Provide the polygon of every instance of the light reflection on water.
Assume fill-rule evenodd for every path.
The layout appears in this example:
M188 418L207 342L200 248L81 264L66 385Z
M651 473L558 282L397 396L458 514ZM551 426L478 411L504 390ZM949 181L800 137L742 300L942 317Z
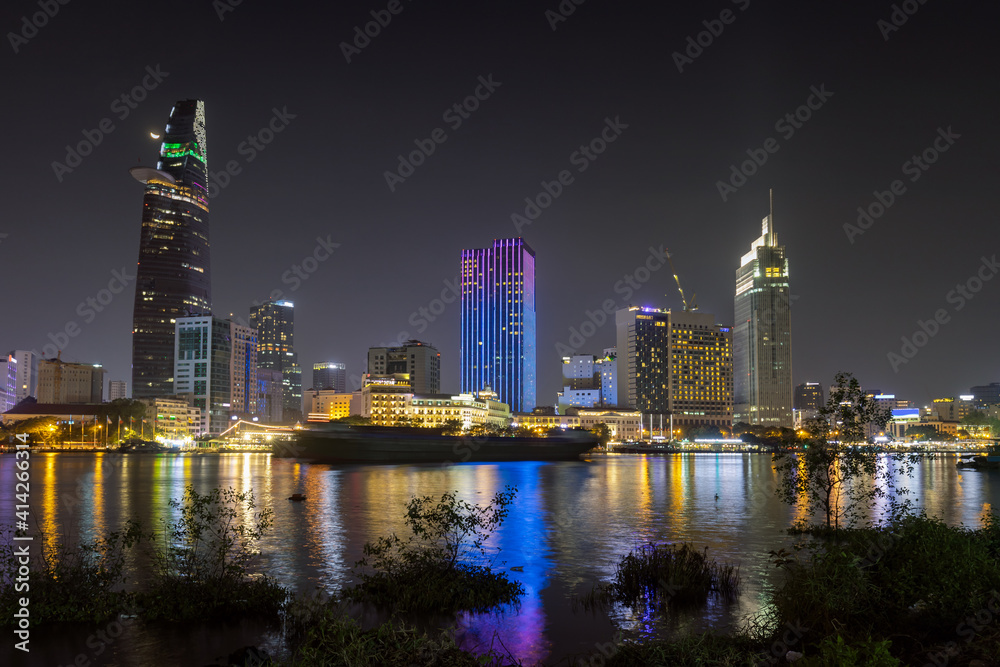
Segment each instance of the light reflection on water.
M807 518L805 506L788 507L773 496L775 477L768 456L745 454L681 454L662 456L607 456L587 462L322 467L260 454L195 455L135 454L36 454L32 460L32 510L46 536L37 544L49 549L68 539L91 540L104 531L118 529L127 516L139 518L148 529L179 516L168 500L181 498L188 484L201 493L225 486L254 491L259 506L274 508L274 525L262 544L261 568L297 592L333 592L353 582L352 567L361 557L364 543L393 532L405 536L404 509L410 497L453 491L471 503L486 503L507 485L517 486L518 496L502 529L487 544L492 554L499 550L495 564L524 585L526 592L519 609L489 614L461 614L451 622L463 646L504 647L527 665L587 653L623 629L627 636L662 634L669 630L727 629L760 610L776 577L766 552L793 543L782 531L795 520ZM620 607L596 615L573 609L572 598L612 576L618 557L649 541L689 542L721 562L740 563L745 588L733 604L712 601L692 614L670 614L665 620ZM951 524L977 525L984 511L998 502L1000 471L956 470L954 456L919 464L913 479L905 483L919 507ZM123 664L203 664L215 658L204 645L178 642L171 631L150 629L135 637L127 633L109 652ZM88 633L59 632L27 664L65 664L83 649ZM237 628L212 644L238 646L260 643L261 637ZM14 456L0 456L0 488L13 489ZM15 500L10 492L0 499L0 523L12 523ZM305 493L304 503L286 500L292 493Z

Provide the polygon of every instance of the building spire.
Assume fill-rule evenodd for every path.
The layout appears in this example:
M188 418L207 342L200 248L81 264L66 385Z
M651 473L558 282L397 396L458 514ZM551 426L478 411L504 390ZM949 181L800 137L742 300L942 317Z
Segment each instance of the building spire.
M773 188L769 188L769 201L768 232L769 236L767 245L772 246L777 245L774 227L773 206Z

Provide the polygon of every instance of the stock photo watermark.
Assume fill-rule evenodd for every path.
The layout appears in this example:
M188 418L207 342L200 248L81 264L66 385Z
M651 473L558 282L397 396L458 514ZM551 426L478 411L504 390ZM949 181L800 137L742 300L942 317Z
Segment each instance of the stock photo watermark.
M673 52L672 57L679 73L683 73L685 66L693 64L695 59L701 56L723 33L727 25L731 25L735 22L737 15L733 10L726 8L721 11L717 19L708 19L701 21L705 29L692 36L688 36L686 40L686 46L683 53L677 51ZM745 11L750 5L750 0L730 0L733 4L738 5L740 11Z
M226 163L224 170L217 172L209 172L209 182L207 187L209 198L214 197L230 184L233 177L242 173L245 164L251 163L290 123L297 115L288 112L286 105L280 111L277 107L272 108L272 116L266 124L255 133L249 135L237 147L237 154L244 156L243 164L236 160L231 160Z
M598 308L585 310L585 319L577 326L569 328L569 335L565 342L561 341L555 344L555 350L561 356L572 356L585 346L586 342L591 338L609 321L613 321L617 310L622 307L615 299L609 298L604 300ZM662 244L659 248L649 247L649 255L643 263L617 281L613 288L616 294L621 295L620 304L627 304L632 297L666 262L668 255L666 248Z
M25 45L38 34L40 29L44 28L59 12L62 6L69 4L70 0L38 0L37 5L41 10L21 17L21 23L18 32L8 32L8 39L15 54L19 53L20 48Z
M940 332L941 327L953 319L947 308L938 308L928 320L917 319L915 331L909 336L902 336L900 350L887 352L887 359L894 372L898 373L900 366L905 365ZM982 256L980 265L973 275L963 282L958 283L945 295L945 301L953 306L952 310L956 313L964 308L1000 270L1000 265L995 254L990 257Z
M563 193L565 188L575 182L575 178L570 170L566 169L560 171L552 181L541 181L541 190L533 197L526 197L523 214L515 212L509 217L519 235L524 227L530 225ZM629 125L620 121L620 116L615 116L614 121L609 117L605 118L604 126L598 135L585 144L582 144L568 156L569 163L576 168L577 173L582 173L607 150L608 146L617 140Z
M731 164L729 179L717 181L716 186L723 202L727 201L730 195L734 194L767 163L770 156L778 152L781 146L776 138L770 136L762 142L761 148L750 148L745 151L749 158L738 165ZM777 120L773 126L786 142L813 117L813 113L821 109L834 94L826 89L824 83L810 88L811 93L803 104Z
M448 140L448 136L443 128L438 127L431 131L426 139L413 139L416 149L405 155L399 154L396 169L384 171L384 177L391 193L395 191L397 186L403 183L436 151L438 146ZM442 115L442 119L453 131L457 131L471 116L480 107L481 103L489 99L503 83L494 80L492 73L485 77L480 75L478 79L479 84L469 96L447 108Z
M854 244L856 238L872 227L875 221L882 217L907 190L905 183L900 178L891 182L885 191L873 190L874 201L866 206L859 206L856 224L844 223L843 228L850 244ZM929 146L903 163L901 169L904 176L908 176L911 183L918 181L942 155L950 149L961 136L953 131L950 125L946 129L938 127L937 136Z
M400 14L405 8L401 0L390 0L384 9L370 11L373 20L354 27L353 38L350 43L343 41L338 45L348 64L352 62L352 57L360 55L363 49L370 45L372 40L380 35L383 29L387 28L391 22L393 17Z
M888 42L890 36L906 24L910 17L917 13L920 7L928 1L926 0L905 0L901 3L892 5L890 14L888 20L884 19L880 19L876 22L876 26L882 35L884 41Z
M66 153L63 162L53 161L51 166L58 182L62 182L64 177L82 164L84 158L90 155L116 127L111 117L105 117L99 121L94 129L84 129L80 132L84 138L74 145L65 145ZM148 66L144 69L147 73L137 85L114 99L110 104L110 110L120 122L126 120L133 110L137 109L139 104L169 76L169 72L163 72L159 63L154 67Z

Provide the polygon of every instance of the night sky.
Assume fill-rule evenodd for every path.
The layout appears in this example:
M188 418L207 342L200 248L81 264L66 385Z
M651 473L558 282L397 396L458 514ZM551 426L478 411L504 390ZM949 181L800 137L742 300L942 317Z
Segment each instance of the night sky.
M368 347L418 337L441 351L443 391L459 391L459 306L436 302L458 275L460 252L520 234L537 252L538 404L555 404L560 382L558 343L596 354L616 341L613 320L578 346L570 334L605 302L680 308L680 300L668 267L654 272L629 299L623 282L663 245L670 248L685 291L723 324L732 324L735 272L768 211L768 189L773 188L776 229L790 259L794 382L829 381L840 369L854 372L864 385L923 402L997 380L996 316L1000 295L996 218L996 155L1000 153L996 32L1000 11L994 3L905 2L894 12L893 3L715 1L689 6L588 0L538 3L424 2L264 3L67 3L37 31L21 19L41 11L37 2L14 0L3 5L4 214L0 220L0 346L40 351L70 325L63 359L105 364L109 379L130 379L131 321L143 188L127 172L134 164L155 165L161 132L175 100L197 97L206 101L209 168L222 186L210 202L214 314L247 318L250 305L278 291L296 304L296 346L307 389L314 361L342 360L352 376L363 372ZM517 215L566 169L566 186L534 220L514 228ZM403 182L384 174L433 136L442 139ZM97 312L85 303L108 287L116 271L134 279ZM844 230L878 199L895 199L866 229ZM355 28L374 21L371 11L390 22L356 49ZM744 183L721 194L719 184L755 155ZM615 138L592 160L578 151L602 135ZM84 133L101 140L78 164L65 147L91 143ZM937 316L917 348L903 350L903 341ZM313 262L319 240L336 246L326 261ZM471 96L471 113L452 109Z

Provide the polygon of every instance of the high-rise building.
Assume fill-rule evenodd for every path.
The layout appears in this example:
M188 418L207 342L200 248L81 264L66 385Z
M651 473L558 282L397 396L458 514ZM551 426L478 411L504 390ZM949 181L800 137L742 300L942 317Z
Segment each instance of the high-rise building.
M23 350L14 350L8 353L6 361L7 365L7 377L14 376L12 393L8 393L8 399L11 403L11 408L25 398L37 396L38 355L31 351Z
M762 220L762 235L752 242L750 251L742 257L740 267L736 272L734 343L734 421L756 425L792 427L793 423L791 333L791 317L788 262L784 246L779 245L774 227L773 212Z
M269 300L252 308L250 315L250 326L257 330L258 350L258 367L280 371L282 375L283 397L282 415L285 421L301 420L302 414L302 393L301 372L294 349L294 303L286 300L275 301Z
M979 409L984 409L990 406L1000 404L1000 383L995 382L987 385L972 386L969 393L974 396L974 402Z
M103 399L104 375L105 371L100 364L86 364L65 362L57 355L56 359L39 360L36 398L39 404L90 404L101 403Z
M257 412L264 423L274 424L283 422L283 407L284 401L283 376L279 370L257 367Z
M413 392L421 394L436 394L440 392L440 353L433 345L416 340L408 340L399 347L383 347L369 348L367 373L374 375L389 375L399 373L409 374Z
M8 354L6 362L0 368L2 375L0 375L0 413L6 412L14 407L18 401L15 400L17 383L17 363L12 354Z
M500 401L509 405L512 412L531 412L536 404L536 345L535 252L520 238L494 240L493 247L463 250L461 262L461 348L460 357L461 389L462 393L476 393L489 386L497 393Z
M823 389L821 384L817 382L807 382L796 386L795 391L793 407L797 410L813 410L818 412L825 405Z
M108 402L127 398L127 382L123 380L115 380L109 381L108 388Z
M230 338L232 346L232 354L230 359L231 413L244 417L256 416L258 412L257 399L257 384L258 350L257 331L247 326L230 321Z
M233 345L230 321L209 316L176 318L174 386L178 395L185 395L192 406L200 409L201 426L198 432L216 435L228 428L232 406L232 367Z
M568 408L590 408L614 406L617 402L617 365L615 348L607 348L602 358L591 355L577 355L562 358L563 390L557 394L557 406L559 414L565 414Z
M134 167L130 173L145 186L133 316L132 347L132 389L134 398L164 396L176 393L173 384L175 322L178 318L207 315L212 311L209 242L208 172L204 104L201 100L184 100L176 103L168 119L156 167Z
M694 312L683 312L631 306L616 311L618 382L618 407L635 409L650 415L673 415L674 426L732 426L733 384L732 330L716 324L714 315Z
M315 390L333 390L341 393L346 392L346 364L335 362L323 362L314 364L313 371L312 388Z

